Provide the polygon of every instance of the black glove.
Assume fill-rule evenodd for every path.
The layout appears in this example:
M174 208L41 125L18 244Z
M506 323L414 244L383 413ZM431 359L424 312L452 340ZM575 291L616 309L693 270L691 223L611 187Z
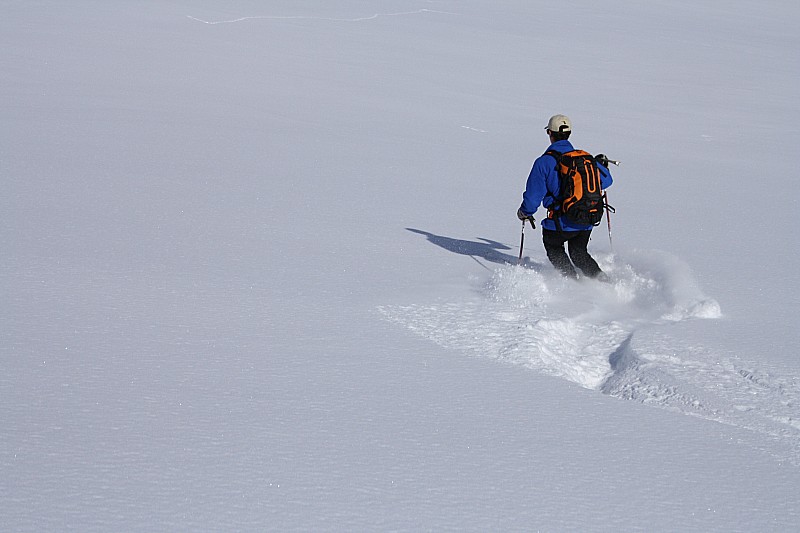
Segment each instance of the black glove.
M523 213L521 209L518 209L517 214L518 219L524 222L526 220L530 222L532 228L535 228L535 220L533 215L527 215Z
M603 154L599 154L594 157L595 161L599 163L605 167L608 168L609 162L609 160L607 156Z

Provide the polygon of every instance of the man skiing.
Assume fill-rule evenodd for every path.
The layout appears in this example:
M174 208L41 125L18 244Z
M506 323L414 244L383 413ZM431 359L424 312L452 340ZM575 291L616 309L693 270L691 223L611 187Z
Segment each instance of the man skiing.
M576 267L587 277L608 280L607 276L588 252L587 248L593 225L577 223L562 213L562 191L557 165L561 155L575 150L568 140L573 128L570 119L564 115L553 115L545 129L550 139L550 145L546 153L535 160L527 181L522 203L516 214L521 221L529 220L533 226L533 215L541 205L548 210L548 217L542 221L543 242L548 258L555 268L568 277L577 278ZM593 165L597 168L602 191L612 184L612 177L608 169L608 160L604 155L600 154L594 158ZM568 246L569 257L565 251L565 242Z

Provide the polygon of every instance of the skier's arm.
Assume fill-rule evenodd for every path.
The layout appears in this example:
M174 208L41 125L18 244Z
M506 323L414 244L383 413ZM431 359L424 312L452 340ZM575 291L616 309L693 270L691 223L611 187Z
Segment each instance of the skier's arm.
M545 159L553 159L540 157L535 161L527 180L525 192L523 194L523 201L519 210L526 215L533 215L541 204L543 199L547 193L546 182L546 178L548 171Z
M609 169L602 165L596 164L597 167L600 173L600 177L601 185L602 189L606 189L612 185L613 181L611 174Z
M619 162L611 160L603 154L599 154L595 156L595 165L600 173L601 183L601 188L606 189L612 185L613 181L609 168L609 162L619 166Z

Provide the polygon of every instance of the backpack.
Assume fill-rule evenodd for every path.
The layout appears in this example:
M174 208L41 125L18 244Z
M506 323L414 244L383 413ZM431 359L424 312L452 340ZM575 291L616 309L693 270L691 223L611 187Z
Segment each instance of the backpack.
M602 219L604 204L604 200L599 171L592 155L582 150L573 150L563 154L549 149L545 154L553 156L556 160L556 169L558 173L561 193L549 210L548 216L554 219L560 232L559 214L577 225L598 225ZM558 212L553 211L557 206Z

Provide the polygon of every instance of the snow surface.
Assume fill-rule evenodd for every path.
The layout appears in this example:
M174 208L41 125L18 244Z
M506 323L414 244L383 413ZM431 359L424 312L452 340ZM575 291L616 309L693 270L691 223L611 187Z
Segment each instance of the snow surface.
M800 204L792 191L800 133L799 6L794 2L541 2L431 0L72 2L0 2L0 176L3 185L0 237L0 531L346 530L705 531L794 531L800 523L800 294L798 241L791 232ZM612 283L561 280L546 260L537 230L526 230L525 265L516 266L521 226L514 216L531 163L547 146L542 127L554 112L572 116L576 146L621 160L612 189L614 250L602 225L590 245Z

